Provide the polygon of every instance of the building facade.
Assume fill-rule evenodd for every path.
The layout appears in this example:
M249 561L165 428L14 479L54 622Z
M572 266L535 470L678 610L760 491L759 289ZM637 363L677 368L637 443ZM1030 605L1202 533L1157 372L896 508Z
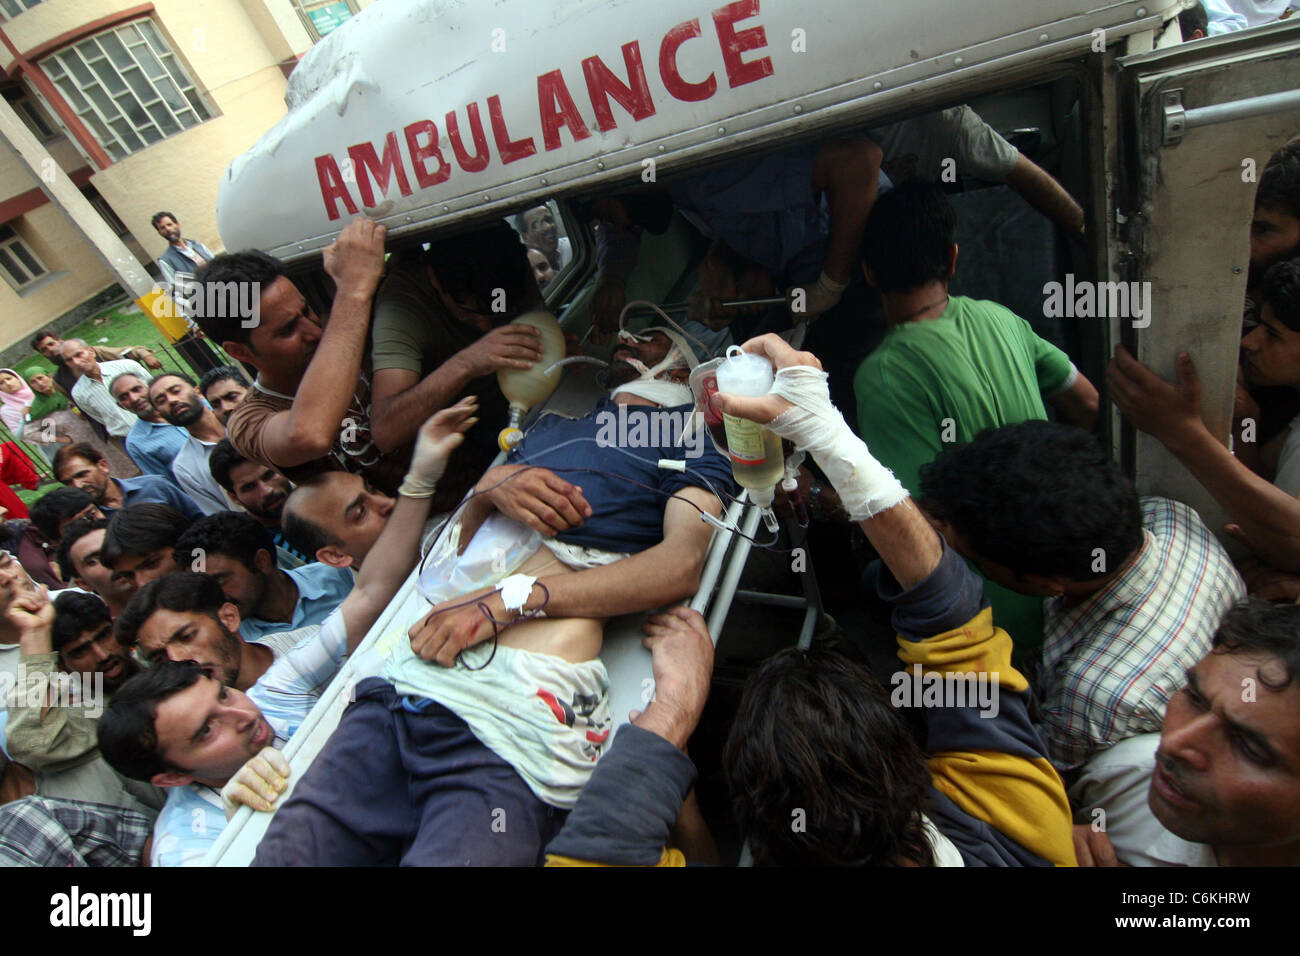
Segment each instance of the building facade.
M89 242L41 188L40 179L57 168L71 179L139 261L150 268L166 246L149 222L158 210L174 212L186 235L217 249L216 190L227 165L283 115L286 78L300 56L319 38L366 4L364 0L181 0L0 0L0 92L49 154L39 177L9 149L0 152L0 349L43 327L111 297L117 281Z

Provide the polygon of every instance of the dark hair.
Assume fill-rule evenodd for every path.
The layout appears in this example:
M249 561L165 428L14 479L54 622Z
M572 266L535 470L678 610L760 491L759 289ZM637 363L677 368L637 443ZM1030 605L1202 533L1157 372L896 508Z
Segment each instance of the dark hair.
M158 740L155 725L158 706L173 695L194 685L202 675L202 667L194 661L175 662L167 661L155 665L128 679L117 691L101 718L97 729L99 751L110 766L129 779L148 781L158 774L181 769L167 764L158 753Z
M59 652L71 641L88 631L97 631L101 625L111 623L111 616L105 603L98 595L72 592L57 594L54 604L55 615L51 630L51 645L54 652Z
M253 517L243 512L226 511L205 516L194 522L176 542L173 556L178 567L190 566L194 550L202 549L205 553L226 555L234 559L251 571L256 572L255 556L258 551L266 551L274 563L276 552L274 541L269 531Z
M96 530L107 528L109 521L105 518L91 518L87 517L76 520L66 527L59 544L56 559L61 570L61 576L66 581L71 581L77 574L70 553L79 539Z
M1260 303L1269 305L1277 319L1293 331L1300 331L1300 257L1275 263L1265 272L1260 291Z
M161 609L179 612L197 612L219 620L217 612L225 603L230 603L216 578L210 575L187 571L176 571L150 582L135 592L115 624L115 632L121 644L133 647L138 641L138 631L155 612Z
M326 528L301 516L292 506L293 497L301 490L318 487L326 480L329 473L314 476L298 484L287 500L281 515L281 534L292 549L312 560L316 560L315 554L321 548L340 545L342 541Z
M806 652L795 648L784 649L763 663L748 681L722 756L736 821L748 838L756 863L774 865L891 865L906 859L925 865L934 863L921 819L930 797L931 782L924 757L903 717L890 705L884 691L869 672L834 650L817 645ZM792 812L803 810L805 827L797 832L792 826Z
M37 344L46 337L50 337L58 340L58 336L54 332L47 328L36 332L30 340L29 345L33 350L37 350Z
M919 287L933 280L945 281L951 278L950 267L951 250L955 243L957 222L955 209L939 186L923 181L911 181L901 184L878 198L871 211L862 240L862 259L870 270L877 288L882 292L905 292Z
M87 492L71 486L63 486L51 490L29 506L29 516L31 521L47 540L53 543L59 541L59 523L77 514L95 502Z
M151 226L156 230L159 222L164 218L169 218L178 223L177 217L172 212L161 211L155 213L151 219Z
M522 240L505 222L497 221L490 226L433 243L427 253L425 261L436 275L442 291L459 303L468 305L471 299L477 300L480 308L488 308L498 288L504 291L508 314L517 314L540 301L540 294Z
M233 495L234 487L230 475L231 470L236 466L250 460L238 452L233 446L227 437L223 437L213 448L209 456L209 469L213 477L224 490Z
M984 430L970 443L949 448L919 470L923 504L934 517L951 524L968 540L972 550L1019 573L1061 576L1080 583L1113 573L1143 542L1142 511L1135 487L1095 437L1076 427L1043 421L1030 421ZM1095 570L1097 548L1103 549L1103 570Z
M1193 35L1197 30L1201 31L1203 37L1208 37L1209 33L1208 20L1208 14L1202 2L1196 2L1194 5L1181 11L1178 16L1181 38L1185 42L1191 40Z
M172 547L193 521L167 505L156 503L144 503L121 509L110 518L101 553L101 562L111 568L122 555L147 556L163 548Z
M214 384L227 379L231 379L246 387L250 384L244 374L234 366L224 365L209 370L201 377L198 387L206 399L206 391Z
M1260 677L1261 683L1273 690L1283 690L1300 676L1300 606L1293 604L1276 604L1257 598L1247 598L1230 609L1221 621L1212 642L1212 653L1262 652L1279 658L1284 666L1285 678L1273 684Z
M76 457L83 458L93 464L106 460L104 455L93 445L87 442L80 442L61 446L53 458L52 467L56 476L69 459Z
M247 250L217 255L199 271L198 277L203 286L200 304L211 302L225 303L226 299L224 292L230 288L229 284L255 283L262 287L268 286L278 278L286 275L284 264L279 260L259 250ZM228 340L249 345L253 328L247 327L235 308L216 308L217 315L208 315L206 308L199 307L193 318L207 336L218 344Z
M148 384L151 391L153 384L164 378L171 377L176 377L192 387L197 387L194 379L187 374L179 371L159 371Z
M1278 150L1271 156L1260 176L1255 199L1255 207L1281 212L1293 218L1300 219L1300 145L1293 139Z

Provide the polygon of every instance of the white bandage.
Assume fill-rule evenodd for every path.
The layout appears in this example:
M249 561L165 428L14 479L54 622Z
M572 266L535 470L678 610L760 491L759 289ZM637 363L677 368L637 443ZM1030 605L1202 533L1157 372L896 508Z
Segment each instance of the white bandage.
M830 400L826 373L807 366L792 366L777 371L771 393L790 401L794 407L779 415L767 427L812 455L840 496L844 508L855 522L865 520L899 504L908 497L908 492L887 468L874 459L864 442L854 434Z
M525 605L531 593L536 578L525 574L515 574L507 577L498 584L497 589L501 594L504 607L508 610L523 613Z

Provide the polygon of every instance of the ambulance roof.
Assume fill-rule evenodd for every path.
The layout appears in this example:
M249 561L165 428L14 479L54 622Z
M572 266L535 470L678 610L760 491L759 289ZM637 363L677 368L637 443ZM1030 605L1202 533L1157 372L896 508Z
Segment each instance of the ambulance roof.
M741 0L727 4L697 0L658 0L651 4L606 0L504 0L494 3L441 0L387 0L372 5L320 42L304 57L289 79L286 116L229 166L218 195L218 226L227 249L260 248L291 261L317 253L358 211L385 223L393 236L484 218L579 188L634 186L700 163L852 121L898 113L990 76L1099 49L1175 13L1180 0L1105 3L1094 0L993 0L981 3L922 0L865 6L851 0Z

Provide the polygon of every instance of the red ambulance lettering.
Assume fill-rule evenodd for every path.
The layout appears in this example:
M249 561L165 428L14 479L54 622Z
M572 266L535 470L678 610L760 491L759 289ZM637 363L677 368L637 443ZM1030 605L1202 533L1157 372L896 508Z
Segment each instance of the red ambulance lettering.
M372 177L380 198L386 195L390 181L395 178L401 195L410 196L411 190L402 161L395 132L388 132L385 138L382 160L377 154L373 144L368 141L348 147L348 153L353 162L362 203L365 207L372 208L377 205L375 190L372 186Z
M451 176L451 166L445 160L438 145L438 133L436 124L429 120L420 120L405 127L403 131L417 185L422 189L438 185L446 181ZM430 173L426 161L431 158L437 159L438 169ZM421 135L428 137L425 145L420 144Z
M734 26L736 22L759 14L759 0L738 0L712 13L730 87L734 88L773 75L773 65L770 57L764 56L749 62L743 61L740 54L767 46L765 31L761 25L736 32Z
M590 137L590 132L581 117L574 101L568 90L561 72L558 69L539 76L537 80L538 98L545 150L560 149L561 143L559 131L562 126L567 126L576 142Z
M597 127L603 132L615 128L617 124L608 101L611 98L628 111L636 122L654 115L655 111L644 68L638 41L623 44L622 51L628 74L628 84L624 84L598 56L588 57L582 64L589 95L595 114Z
M332 155L326 154L315 158L315 166L328 219L333 220L340 218L336 203L341 200L349 214L356 215L360 211L349 194L337 164Z
M661 77L666 89L674 98L688 102L701 101L709 98L717 91L717 81L712 71L704 81L697 83L690 83L682 77L677 67L676 58L679 47L688 39L702 36L698 18L672 27L665 35L660 46L659 66Z
M456 160L461 169L466 172L478 172L486 169L490 161L490 154L477 103L472 101L466 108L470 129L476 151L472 157L465 148L460 133L459 124L455 111L449 111L445 117L445 123Z
M520 140L511 140L510 136L505 124L500 96L495 94L487 98L490 120L499 155L505 165L534 155L537 151L534 141L531 137Z

